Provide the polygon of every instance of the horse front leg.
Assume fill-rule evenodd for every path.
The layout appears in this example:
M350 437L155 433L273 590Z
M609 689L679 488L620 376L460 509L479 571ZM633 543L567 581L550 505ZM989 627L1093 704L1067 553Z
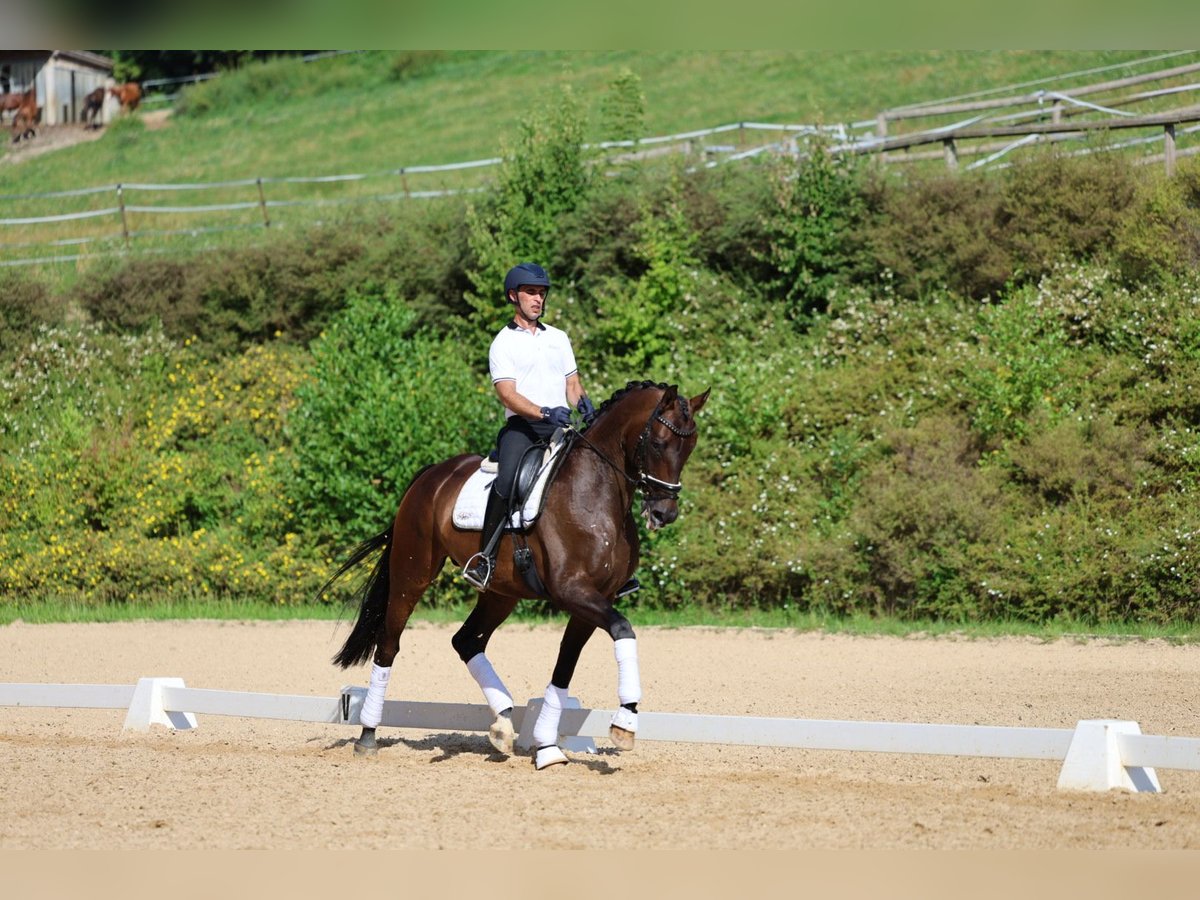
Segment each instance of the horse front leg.
M567 700L569 686L582 650L595 629L594 623L573 615L569 620L563 634L555 667L545 693L542 706L532 732L534 748L533 761L536 769L541 770L550 766L568 763L568 759L558 745L561 716Z
M637 728L637 706L642 696L636 637L628 620L616 610L610 607L607 619L607 629L614 642L614 653L618 670L618 699L620 705L610 723L610 738L620 750L633 750Z

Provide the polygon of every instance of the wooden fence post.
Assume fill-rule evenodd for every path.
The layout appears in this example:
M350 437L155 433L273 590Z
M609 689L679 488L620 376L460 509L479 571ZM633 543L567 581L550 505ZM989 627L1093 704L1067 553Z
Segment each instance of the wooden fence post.
M1176 160L1175 123L1169 123L1164 126L1164 156L1166 173L1169 178L1175 174Z
M958 168L958 157L954 139L948 138L943 141L944 155L946 161L949 169L954 170Z
M120 212L124 242L126 246L126 250L130 248L130 235L127 222L127 216L123 194L123 187L121 183L116 185L118 203Z
M886 112L880 112L876 118L876 135L879 137L886 137L888 132L888 120Z
M270 227L270 222L265 197L262 178L260 176L257 180L257 187L262 215L264 222L264 227Z

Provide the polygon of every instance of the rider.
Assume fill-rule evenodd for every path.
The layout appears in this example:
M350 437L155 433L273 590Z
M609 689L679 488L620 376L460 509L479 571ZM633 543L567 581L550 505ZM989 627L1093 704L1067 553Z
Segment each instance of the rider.
M590 424L597 412L581 384L570 340L564 331L541 322L551 284L547 272L535 263L520 263L507 272L504 287L506 299L513 305L513 319L495 336L489 351L489 367L494 387L505 409L506 423L497 436L498 473L488 494L481 537L481 549L464 566L463 577L480 591L487 589L494 572L496 555L521 458L530 446L553 435L554 431L570 423L570 403L581 413L585 424ZM619 598L641 588L634 577L616 593Z
M496 567L496 553L522 455L534 444L551 437L556 429L571 424L569 402L583 415L583 422L591 422L597 412L583 388L569 337L562 331L539 320L546 309L546 296L550 291L550 276L537 263L523 263L512 267L504 278L504 294L512 306L512 319L495 337L486 359L492 374L492 383L504 406L505 423L496 439L500 469L488 492L479 552L463 565L462 576L475 587L485 591Z
M550 437L559 428L570 424L569 402L580 412L588 424L597 412L581 384L570 340L563 331L540 321L551 284L547 272L535 263L520 263L507 273L504 286L507 301L513 304L513 319L495 336L489 351L489 369L495 389L505 409L506 423L497 436L498 473L489 492L484 517L480 552L471 557L462 571L467 581L480 590L486 589L493 575L499 539L512 496L518 465L527 448Z

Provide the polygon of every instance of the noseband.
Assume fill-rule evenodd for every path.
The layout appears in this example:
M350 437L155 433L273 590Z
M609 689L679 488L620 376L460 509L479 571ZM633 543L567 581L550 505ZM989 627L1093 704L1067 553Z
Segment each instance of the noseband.
M646 473L646 452L645 444L654 422L658 421L674 434L682 438L696 434L696 425L687 431L677 426L658 413L656 408L640 434L635 454L638 464L638 477L632 480L643 492L645 501L662 500L677 500L682 490L682 483L667 482Z

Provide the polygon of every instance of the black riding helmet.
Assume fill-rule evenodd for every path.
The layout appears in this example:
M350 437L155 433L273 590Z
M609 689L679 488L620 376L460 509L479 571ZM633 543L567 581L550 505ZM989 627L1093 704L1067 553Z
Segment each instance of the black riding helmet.
M508 301L510 291L516 290L522 285L530 285L545 286L548 295L551 287L551 283L548 275L542 267L534 263L521 263L510 269L505 278L504 289L504 297Z

